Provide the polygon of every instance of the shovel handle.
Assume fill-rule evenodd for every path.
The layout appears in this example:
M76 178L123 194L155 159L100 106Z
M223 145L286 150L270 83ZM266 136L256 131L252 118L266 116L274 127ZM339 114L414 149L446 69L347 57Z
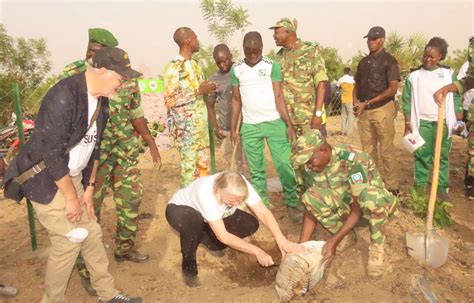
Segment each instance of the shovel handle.
M237 141L233 147L231 159L231 163L230 170L233 171L235 167L235 159L238 146L240 143L240 139L238 143ZM241 113L239 113L237 125L236 129L236 133L238 130L240 133L240 128L242 117ZM231 139L232 141L232 138Z
M429 200L428 205L427 219L426 230L426 239L431 235L433 224L433 218L436 199L437 193L438 181L440 165L440 161L441 147L444 125L444 108L445 104L441 105L443 106L438 106L438 117L436 137L435 145L434 158L434 164L432 176L432 181Z

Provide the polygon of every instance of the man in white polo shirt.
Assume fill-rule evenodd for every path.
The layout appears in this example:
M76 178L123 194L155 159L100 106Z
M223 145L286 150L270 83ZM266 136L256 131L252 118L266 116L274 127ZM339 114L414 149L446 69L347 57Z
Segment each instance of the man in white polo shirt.
M296 209L298 202L296 191L295 173L290 163L291 147L289 140L294 141L295 133L289 117L287 107L284 100L281 85L282 77L279 65L270 59L262 56L263 45L261 35L257 32L250 32L245 35L243 43L245 58L235 63L230 71L231 83L233 87L232 114L232 126L231 131L234 144L238 138L237 126L240 113L242 109L243 122L240 132L242 137L243 147L250 171L252 184L267 207L270 207L267 189L266 164L264 150L265 140L269 147L274 164L283 186L285 202L291 218L295 220L299 213Z

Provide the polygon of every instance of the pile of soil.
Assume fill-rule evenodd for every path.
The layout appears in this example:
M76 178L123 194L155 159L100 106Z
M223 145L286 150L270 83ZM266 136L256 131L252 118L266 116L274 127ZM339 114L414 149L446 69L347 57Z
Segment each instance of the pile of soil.
M387 237L387 273L380 279L369 279L366 274L369 234L367 226L362 222L356 228L359 240L355 245L334 259L322 282L297 302L421 302L425 300L420 286L419 280L443 302L474 302L473 278L474 252L466 247L466 243L474 241L472 203L464 197L462 184L466 159L466 141L456 136L451 153L451 186L450 195L454 206L451 211L455 224L439 232L450 239L449 257L445 265L437 269L426 267L407 255L405 244L405 233L423 229L423 219L413 216L408 208L409 199L408 190L413 181L412 156L401 148L402 117L399 113L397 124L396 148L395 152L400 163L401 196L399 214L386 225L385 230ZM110 269L116 280L117 288L128 294L145 296L147 302L276 302L278 298L274 289L274 280L278 268L264 269L258 265L254 257L229 249L223 258L213 257L205 248L198 248L199 273L203 286L198 289L187 289L180 276L180 249L178 236L167 223L164 217L165 206L173 194L179 187L179 156L174 148L162 152L163 166L159 172L153 169L149 153L144 155L141 162L144 195L141 212L149 213L140 220L138 236L138 249L151 255L151 260L146 264L116 263L113 257L116 218L112 197L106 199L102 217L103 238L110 261ZM0 213L0 283L19 287L19 293L14 299L2 299L6 302L39 302L43 292L44 273L50 243L43 227L36 221L39 250L31 252L26 206L24 202L18 205L4 199ZM293 223L288 217L280 193L271 194L272 211L286 236L295 242L298 238L301 226ZM74 271L71 277L67 294L68 302L97 302L97 298L89 297L82 287L78 274ZM281 260L281 255L269 231L263 225L251 239L273 256L276 261ZM357 130L352 137L345 137L335 134L339 129L339 117L329 117L329 143L343 142L360 145ZM328 238L329 234L318 225L313 238L319 240ZM271 178L277 175L269 159L268 173ZM225 169L223 159L217 157L219 170Z

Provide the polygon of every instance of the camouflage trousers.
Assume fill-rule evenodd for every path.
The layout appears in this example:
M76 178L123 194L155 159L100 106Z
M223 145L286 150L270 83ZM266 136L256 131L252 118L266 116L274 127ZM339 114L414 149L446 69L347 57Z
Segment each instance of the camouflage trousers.
M328 188L319 188L314 186L304 193L302 200L306 208L321 224L326 229L333 234L336 234L343 225L345 218L351 212L350 203L352 198L349 191L342 194L336 190ZM359 203L362 212L362 216L368 221L369 225L371 242L377 244L384 243L385 237L383 230L383 226L395 209L396 203L396 198L384 189L377 188L373 186L369 186L361 192L359 199Z
M95 213L99 223L100 221L101 207L108 187L113 190L113 196L116 208L117 219L115 255L124 255L131 251L135 244L138 223L139 207L141 202L143 189L140 177L140 171L138 167L138 158L139 152L137 148L132 148L125 153L123 150L117 152L114 147L110 153L101 150L102 155L100 160L95 182L94 207ZM79 254L76 264L82 278L90 278L81 256Z
M140 177L140 171L138 167L138 157L124 157L110 154L108 158L100 163L96 179L96 188L94 198L94 207L97 218L100 219L101 207L108 187L112 189L116 208L117 219L116 238L116 244L115 255L122 255L127 254L134 246L138 224L138 216L139 208L142 198L143 189Z

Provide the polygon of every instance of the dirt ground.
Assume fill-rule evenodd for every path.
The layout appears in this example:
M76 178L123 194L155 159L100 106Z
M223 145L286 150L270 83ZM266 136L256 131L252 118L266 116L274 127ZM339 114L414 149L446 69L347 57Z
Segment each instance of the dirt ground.
M474 302L474 252L465 247L467 242L474 243L473 202L463 197L463 177L466 158L466 141L456 136L451 154L451 196L454 207L451 212L456 224L439 232L450 239L449 256L446 264L437 269L428 268L406 255L405 232L422 229L423 220L412 215L407 209L408 189L413 179L411 154L401 149L402 117L399 113L397 125L396 150L400 165L401 195L400 214L386 225L388 265L387 272L381 279L372 280L367 277L365 268L367 260L369 236L367 225L355 228L359 238L358 243L337 257L326 272L324 280L297 302L421 302L426 301L417 283L422 279L425 287L433 292L441 302ZM163 165L160 171L155 171L152 167L149 155L145 154L141 162L144 186L144 197L140 212L151 213L152 218L141 219L138 237L138 246L140 250L151 254L151 261L143 264L123 263L117 264L113 257L113 247L116 218L112 200L107 198L102 225L104 241L110 262L110 269L116 280L117 288L128 294L145 296L147 302L279 302L273 283L278 268L264 269L258 266L254 257L231 250L222 258L213 257L203 248L198 248L198 263L203 287L192 290L185 286L180 276L180 255L179 238L166 222L164 212L167 202L179 186L179 158L175 149L162 152ZM11 285L19 288L19 294L13 299L0 299L3 302L39 302L43 291L43 277L47 259L49 243L46 230L36 221L39 250L31 252L26 205L2 200L0 214L0 283ZM271 203L275 206L272 210L285 234L292 240L297 240L301 226L292 223L287 216L281 194L272 194ZM97 302L97 298L89 297L81 285L78 274L74 271L71 277L67 294L68 302ZM281 256L271 235L265 227L261 227L255 237L256 242L278 260ZM334 133L339 130L339 117L329 117L329 143L345 142L360 145L357 131L351 138L339 136ZM319 225L313 237L317 239L327 239L328 235ZM222 159L218 157L218 169L225 169ZM269 165L269 176L275 177L274 167Z

